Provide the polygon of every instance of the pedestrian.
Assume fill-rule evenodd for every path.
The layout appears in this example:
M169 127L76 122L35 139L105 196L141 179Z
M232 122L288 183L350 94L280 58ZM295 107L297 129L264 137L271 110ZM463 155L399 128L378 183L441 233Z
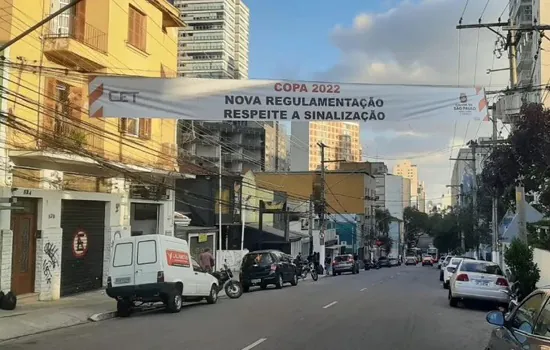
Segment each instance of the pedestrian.
M203 252L199 255L199 263L202 269L210 274L215 264L215 261L210 251L210 248L205 248Z
M332 260L330 256L328 254L325 259L325 269L326 275L328 275L330 274L331 266L331 262Z

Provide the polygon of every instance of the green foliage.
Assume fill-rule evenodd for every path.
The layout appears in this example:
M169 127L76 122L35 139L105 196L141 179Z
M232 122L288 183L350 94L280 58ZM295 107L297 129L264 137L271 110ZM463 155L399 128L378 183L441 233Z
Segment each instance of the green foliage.
M388 256L393 246L393 241L387 234L385 235L381 235L377 237L377 240L381 242L381 248L383 248Z
M419 211L415 208L411 207L404 208L403 220L404 218L405 238L405 243L409 247L414 247L418 243L418 239L421 234L428 232L429 226L429 218L427 214Z
M550 220L543 220L536 223L531 224L527 223L528 235L528 241L529 245L533 247L550 251L550 230L540 229L542 227L550 227Z
M540 278L540 270L537 265L533 260L533 248L530 248L527 244L516 238L512 242L504 254L505 261L514 277L519 283L519 296L524 297L536 289L536 284Z
M539 104L530 104L523 107L521 115L509 137L507 144L498 146L487 158L482 172L481 181L485 189L490 196L496 194L507 209L514 204L514 187L518 184L518 180L521 176L526 193L535 192L539 193L539 200L547 212L550 208L550 182L548 181L550 165L550 111Z
M376 229L379 234L382 235L388 235L389 233L390 227L390 223L392 219L392 217L389 211L390 210L384 209L385 210L380 209L376 209L375 212Z

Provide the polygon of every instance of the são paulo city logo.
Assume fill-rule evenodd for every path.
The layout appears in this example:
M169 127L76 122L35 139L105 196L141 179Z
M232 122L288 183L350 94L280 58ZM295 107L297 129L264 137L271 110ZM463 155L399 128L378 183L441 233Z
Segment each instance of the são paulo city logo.
M454 110L459 112L460 114L465 115L469 115L474 112L477 112L477 107L474 103L468 102L468 97L466 93L460 93L459 97L459 101L454 106Z

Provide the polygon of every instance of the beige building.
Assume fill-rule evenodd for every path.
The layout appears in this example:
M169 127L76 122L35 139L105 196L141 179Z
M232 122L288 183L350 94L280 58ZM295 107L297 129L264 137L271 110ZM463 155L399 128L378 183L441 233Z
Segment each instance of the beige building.
M362 155L362 149L360 139L360 124L352 122L312 122L308 123L293 123L291 130L291 139L290 156L291 162L290 167L292 171L306 171L319 169L321 161L321 153L317 143L322 142L328 147L325 150L325 160L345 160L349 162L357 162L361 161ZM338 162L327 163L328 170L334 170L338 169Z
M267 123L264 125L265 131L265 171L285 171L289 170L288 151L288 142L289 138L286 127L280 123Z
M403 160L395 165L393 169L393 174L397 175L410 180L410 192L411 206L419 208L418 201L418 188L419 184L418 177L418 169L416 165L412 164L410 160Z

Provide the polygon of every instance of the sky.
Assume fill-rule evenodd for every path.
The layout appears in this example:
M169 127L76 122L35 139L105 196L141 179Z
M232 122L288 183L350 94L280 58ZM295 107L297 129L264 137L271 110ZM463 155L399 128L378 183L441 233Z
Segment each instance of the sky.
M507 0L367 0L348 0L336 2L329 0L244 0L250 9L250 78L329 81L357 83L387 83L482 86L488 90L503 89L508 83L508 71L487 74L487 70L507 67L507 54L503 54L501 58L494 54L496 35L486 29L457 30L456 26L464 11L463 24L477 23L481 16L482 22L496 22L502 14L502 22L507 20ZM362 126L361 139L365 159L369 161L385 161L390 170L398 160L408 159L419 167L419 179L425 182L428 200L438 201L448 190L445 186L450 184L452 157L471 139L491 135L491 122L465 120L457 123L431 123L419 121L413 125L383 126L373 130L367 125ZM507 131L499 125L499 131Z

